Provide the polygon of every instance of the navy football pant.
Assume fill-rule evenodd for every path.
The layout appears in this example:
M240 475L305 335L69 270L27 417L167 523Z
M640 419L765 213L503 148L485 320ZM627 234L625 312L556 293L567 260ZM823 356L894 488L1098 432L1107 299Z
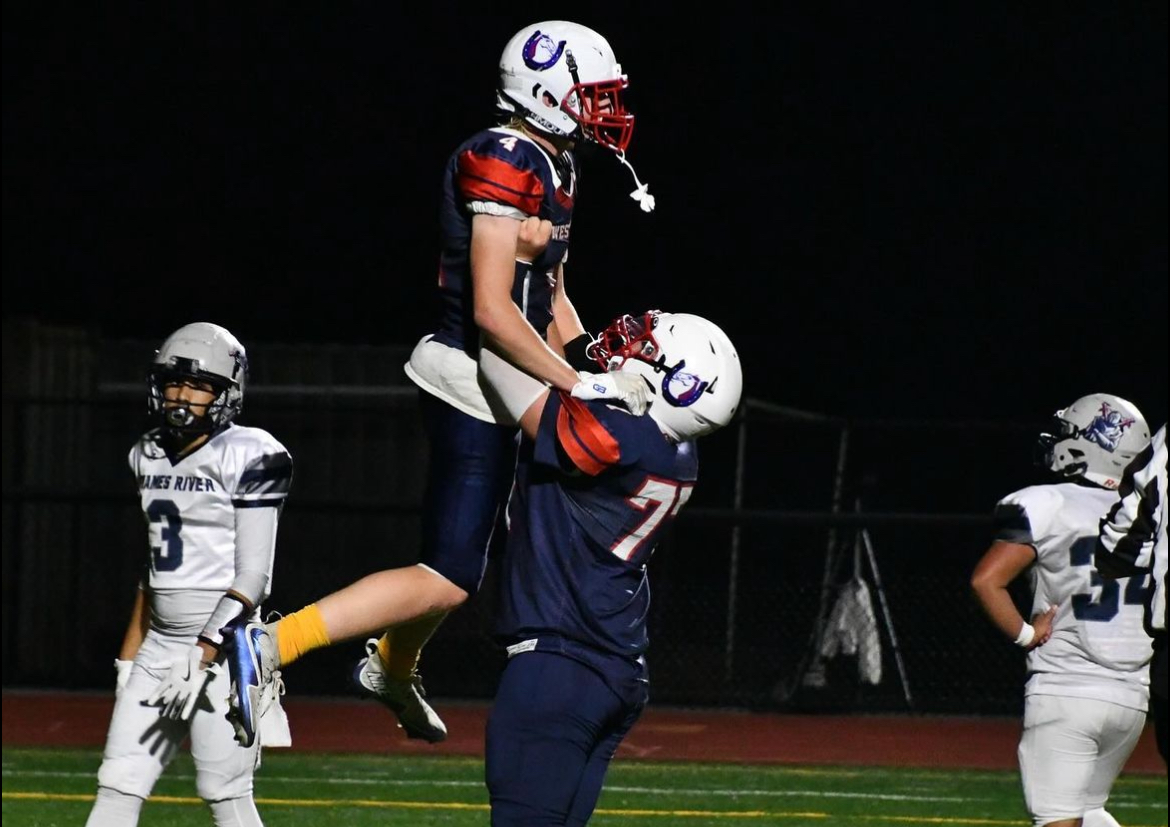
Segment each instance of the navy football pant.
M597 670L563 654L535 651L512 656L504 670L487 726L486 745L486 780L490 795L492 827L536 827L540 825L585 825L595 808L610 761L647 702L647 686L621 677L608 683Z
M478 591L484 575L489 545L493 540L493 529L502 516L501 507L506 500L514 475L518 431L514 428L487 423L465 414L430 394L420 390L420 406L429 441L429 468L423 504L421 562L438 572L472 596ZM496 539L502 542L503 526Z

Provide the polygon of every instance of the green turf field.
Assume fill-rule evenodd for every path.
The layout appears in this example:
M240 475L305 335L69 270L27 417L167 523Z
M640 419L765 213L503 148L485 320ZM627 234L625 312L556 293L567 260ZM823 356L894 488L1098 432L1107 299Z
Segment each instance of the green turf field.
M612 827L734 825L1027 825L1016 775L1008 772L918 770L879 768L813 768L626 762L614 764L592 824ZM327 825L331 827L375 825L487 825L487 797L482 782L482 762L476 759L360 756L270 751L256 777L258 807L267 825ZM3 827L47 827L83 824L92 798L100 753L90 750L3 749ZM165 774L143 812L142 827L210 825L210 815L194 793L193 767L185 754ZM1165 777L1123 776L1115 786L1109 810L1126 827L1163 827L1167 822L1167 783Z

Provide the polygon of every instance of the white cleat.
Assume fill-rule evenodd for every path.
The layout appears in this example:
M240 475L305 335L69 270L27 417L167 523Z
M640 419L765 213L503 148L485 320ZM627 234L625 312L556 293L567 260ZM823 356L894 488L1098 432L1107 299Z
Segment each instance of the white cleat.
M356 664L354 672L355 683L367 694L382 703L396 715L400 726L409 738L435 743L443 741L447 736L447 727L426 700L420 676L416 673L411 680L395 680L386 674L385 667L377 648L377 639L370 638L366 643L367 656Z

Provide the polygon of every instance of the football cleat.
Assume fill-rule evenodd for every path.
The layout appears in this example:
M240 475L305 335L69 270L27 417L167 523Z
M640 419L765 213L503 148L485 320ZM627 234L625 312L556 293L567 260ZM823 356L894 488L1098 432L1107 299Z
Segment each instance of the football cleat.
M354 681L364 693L382 703L394 713L408 738L425 740L430 743L442 742L447 736L447 727L426 700L420 676L416 674L409 680L396 680L387 675L382 659L378 652L376 639L369 639L366 643L367 656L357 663L354 670Z
M231 683L227 718L233 725L237 742L249 748L255 741L262 717L272 703L282 692L275 641L266 624L241 618L233 621L223 628L224 642Z

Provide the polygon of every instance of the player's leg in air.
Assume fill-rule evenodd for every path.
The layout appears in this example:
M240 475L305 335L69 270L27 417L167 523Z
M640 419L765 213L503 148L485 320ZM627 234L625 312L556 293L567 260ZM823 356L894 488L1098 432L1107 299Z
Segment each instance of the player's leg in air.
M488 550L511 482L514 465L515 436L513 430L472 418L424 392L419 397L431 447L428 479L423 501L422 550L420 567L445 583L435 584L432 591L446 599L441 606L409 621L391 627L379 639L366 641L367 655L355 667L355 679L362 689L394 711L408 736L435 742L446 737L446 727L425 701L417 668L422 649L449 613L478 592L484 576Z
M391 629L383 638L366 641L367 656L355 666L355 679L362 690L394 712L407 736L435 743L447 737L447 727L427 702L417 667L422 648L447 615L478 591L484 574L488 548L510 486L515 462L516 430L477 420L426 393L419 394L430 441L430 464L423 508L422 551L419 564L376 572L271 624L237 622L227 636L233 643L228 661L234 684L232 716L243 744L255 733L264 688L275 673L315 649Z

